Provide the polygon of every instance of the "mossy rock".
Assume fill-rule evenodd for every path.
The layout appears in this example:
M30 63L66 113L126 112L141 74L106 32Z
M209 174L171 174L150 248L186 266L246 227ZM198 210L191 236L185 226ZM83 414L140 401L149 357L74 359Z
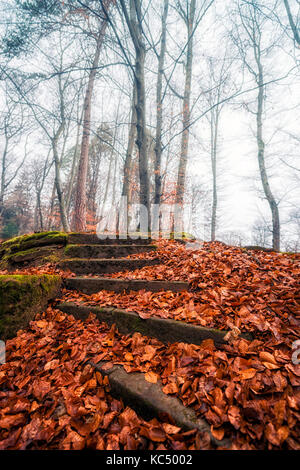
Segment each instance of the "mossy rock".
M47 257L54 253L54 249L50 247L41 247L39 248L34 248L23 251L20 251L6 255L3 258L4 261L8 261L11 263L17 263L15 264L21 263L28 262L26 261L32 262L41 258Z
M53 231L48 232L41 232L32 234L24 235L10 239L4 242L0 246L0 254L4 252L10 251L11 253L42 246L57 245L65 245L67 242L67 234L63 232Z
M62 250L59 248L66 245L67 241L67 234L63 232L41 232L13 238L4 242L0 246L0 269L6 269L15 268L17 264L23 265L24 263L29 264L36 264L36 260L41 264L48 262L55 262L60 260Z
M15 336L18 330L27 326L29 322L34 318L36 314L44 310L49 300L56 297L60 291L61 281L60 276L52 275L0 275L0 339L4 340Z
M270 248L259 246L253 245L249 245L244 247L245 250L257 251L270 252L276 252L278 251L272 248Z

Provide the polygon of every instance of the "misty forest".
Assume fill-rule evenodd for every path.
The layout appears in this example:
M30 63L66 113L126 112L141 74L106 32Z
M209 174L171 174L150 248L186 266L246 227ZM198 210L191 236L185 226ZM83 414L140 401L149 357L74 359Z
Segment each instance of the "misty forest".
M300 304L300 0L0 0L0 431L0 449L177 451L192 450L299 450Z

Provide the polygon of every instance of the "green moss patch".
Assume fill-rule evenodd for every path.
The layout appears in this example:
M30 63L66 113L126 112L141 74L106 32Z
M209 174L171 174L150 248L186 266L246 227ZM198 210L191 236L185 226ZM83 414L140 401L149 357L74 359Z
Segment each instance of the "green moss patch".
M52 245L54 244L56 245L61 244L65 245L67 241L67 234L63 232L43 232L31 234L13 238L2 243L0 247L0 253L4 251L10 251L11 253L42 246Z
M0 269L9 269L19 263L21 264L25 262L28 264L37 260L42 260L42 262L48 262L48 257L53 255L54 251L58 249L61 245L65 246L67 242L67 234L63 232L43 232L39 233L36 233L13 238L4 242L0 246Z
M46 306L49 300L56 297L60 289L61 283L61 276L51 275L0 275L0 339L6 339L15 336L18 330L26 327L36 314L42 311Z

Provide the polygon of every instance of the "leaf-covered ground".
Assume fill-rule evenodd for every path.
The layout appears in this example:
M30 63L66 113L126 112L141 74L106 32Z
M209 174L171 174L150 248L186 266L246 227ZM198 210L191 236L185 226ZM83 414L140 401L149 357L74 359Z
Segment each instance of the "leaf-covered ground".
M137 333L125 336L92 317L83 322L50 308L31 323L29 328L7 343L7 363L0 367L0 448L5 449L78 449L87 448L110 449L207 449L212 447L209 436L195 431L186 433L164 419L147 422L138 417L135 412L110 396L107 380L86 363L90 358L94 362L105 360L123 365L127 372L139 371L144 373L147 381L154 382L160 379L165 393L176 396L187 406L193 407L197 414L207 420L216 439L230 438L233 449L299 449L300 366L292 363L292 343L299 338L300 289L299 285L300 265L296 256L282 254L246 251L218 243L207 243L198 251L186 250L183 244L162 241L156 254L164 261L162 265L144 268L132 273L119 273L111 276L128 278L188 280L193 291L187 293L152 293L116 294L106 291L89 296L69 291L64 292L64 300L83 301L89 304L114 305L136 311L144 317L157 315L225 329L237 327L242 331L251 331L255 340L238 339L217 349L210 339L198 346L181 343L166 345ZM147 253L137 257L150 257L155 255Z

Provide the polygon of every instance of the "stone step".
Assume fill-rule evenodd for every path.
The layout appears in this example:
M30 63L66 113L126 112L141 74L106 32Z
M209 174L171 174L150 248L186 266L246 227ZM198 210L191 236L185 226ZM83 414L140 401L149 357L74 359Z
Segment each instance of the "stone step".
M230 446L230 442L228 439L218 440L211 434L210 426L206 420L198 417L192 408L184 406L178 398L169 396L162 391L162 386L160 382L154 383L150 383L145 380L143 373L127 373L121 365L110 365L104 361L95 364L91 361L88 363L104 376L108 376L110 388L110 393L117 399L121 398L126 405L132 408L145 419L159 418L167 414L171 418L171 422L180 427L185 431L196 429L200 431L209 433L212 443L217 447L221 447L225 448Z
M139 269L145 266L150 266L160 264L161 260L157 259L128 259L124 258L112 259L87 259L76 258L72 259L65 259L59 263L60 268L64 270L69 270L77 274L91 274L112 273L122 271Z
M162 290L176 292L181 292L187 290L189 285L187 282L179 281L166 281L160 280L150 281L137 279L129 280L95 277L74 277L65 279L65 287L68 289L77 290L84 293L89 294L95 293L104 290L117 292L130 291L138 291L144 289L147 291L156 292Z
M118 308L108 307L96 307L83 304L77 304L70 302L64 302L57 305L60 310L68 314L72 314L77 319L85 320L92 312L100 321L106 323L110 326L115 324L121 334L132 334L135 332L139 332L143 335L156 338L165 344L179 342L184 342L199 345L206 339L212 339L216 345L225 344L226 342L224 338L227 333L227 331L203 327L185 322L168 319L164 319L153 316L143 320L136 312L129 312ZM240 336L248 339L252 339L250 334L245 333Z
M79 244L114 245L127 245L132 244L137 245L141 244L143 245L153 243L153 240L146 238L136 238L136 239L128 237L126 238L110 238L112 237L104 238L100 238L94 233L70 233L67 237L67 244Z
M114 258L127 257L128 255L146 252L154 251L157 246L148 244L144 245L140 244L118 245L88 245L82 244L84 245L67 245L64 252L67 257L72 258Z

